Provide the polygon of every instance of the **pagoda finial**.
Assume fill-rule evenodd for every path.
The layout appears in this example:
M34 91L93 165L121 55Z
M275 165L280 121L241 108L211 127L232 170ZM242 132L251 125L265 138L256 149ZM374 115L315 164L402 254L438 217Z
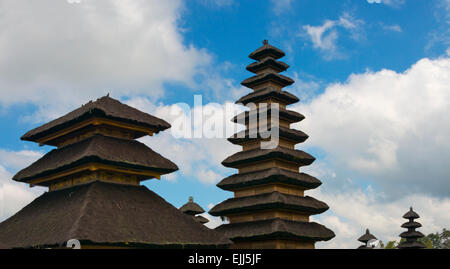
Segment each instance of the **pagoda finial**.
M263 41L263 45L268 45L268 40L266 39L264 40Z
M192 202L190 203L194 202L194 200L193 196L190 196L189 198L189 202Z

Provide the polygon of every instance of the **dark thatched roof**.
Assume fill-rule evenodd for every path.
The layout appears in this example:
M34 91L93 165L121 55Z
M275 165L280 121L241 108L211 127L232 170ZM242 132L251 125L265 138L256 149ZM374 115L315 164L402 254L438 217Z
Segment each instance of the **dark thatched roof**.
M275 59L278 59L285 56L285 53L281 50L269 44L265 41L263 46L252 52L248 57L255 60L259 60L269 56Z
M415 219L420 218L420 217L417 213L413 211L412 206L409 211L403 215L403 218L408 219Z
M281 91L278 89L270 86L265 88L254 91L242 97L234 103L238 104L241 103L245 105L249 103L264 100L269 98L273 98L278 100L282 103L289 105L289 104L293 104L299 101L297 97L290 93L286 91Z
M4 244L0 242L0 250L5 249L7 249L7 246Z
M377 238L369 232L369 229L366 229L366 231L364 235L362 235L359 239L358 237L358 241L365 243L366 243L371 240L376 240Z
M260 148L244 151L238 152L227 158L221 163L225 166L234 168L243 164L259 161L265 160L276 159L280 159L286 161L292 162L300 166L304 166L309 165L314 162L315 158L309 154L303 151L299 150L285 148L280 146L273 149L258 149Z
M252 63L246 67L247 70L251 72L255 73L268 67L270 67L276 71L277 72L282 72L288 69L289 65L283 62L275 60L276 59L270 58L263 59L265 60Z
M290 78L280 74L272 72L265 72L246 79L240 83L242 84L240 85L246 86L244 87L252 88L260 84L265 83L270 81L279 85L282 87L285 87L290 85L294 83L294 82L295 81Z
M422 233L418 231L406 231L400 234L401 239L402 238L420 238L424 237L423 233Z
M423 226L419 223L414 221L409 221L411 222L406 222L401 225L402 228L419 228Z
M172 172L179 169L174 163L152 150L144 144L137 141L110 137L99 135L94 136L58 149L54 149L28 167L22 170L12 178L17 181L25 181L74 167L84 163L94 162L147 170L157 171L163 174Z
M192 217L181 212L162 198L144 186L134 186L100 182L95 182L58 191L46 192L13 216L0 224L0 240L12 248L25 248L43 246L56 246L62 244L70 239L77 239L88 244L111 245L122 245L142 247L194 248L211 247L223 247L230 243L223 235L207 228L195 221Z
M181 207L180 208L179 210L186 214L190 215L194 215L203 213L205 212L201 206L194 202L192 197L190 197L188 202Z
M408 219L409 221L401 225L402 228L407 228L408 230L400 234L401 239L402 238L407 240L406 241L398 245L398 248L403 249L416 249L425 248L426 246L421 242L420 242L416 240L425 236L420 232L419 231L415 231L415 229L420 227L423 226L419 223L412 220L419 218L419 215L415 212L414 212L412 207L410 207L410 209L407 213L403 215L403 218Z
M232 118L232 122L243 124L248 123L253 119L248 118L251 116L256 117L257 115L258 120L262 121L263 118L270 119L271 117L272 109L269 105L266 109L261 108L257 110L245 111L237 115ZM305 116L295 111L285 109L280 107L278 110L279 120L283 120L290 123L294 123L302 121L305 117ZM239 122L243 120L245 122ZM275 112L276 114L276 109Z
M200 223L203 224L208 223L209 221L208 219L200 215L196 216L194 216L194 219Z
M270 138L270 134L278 130L278 134L280 138L286 139L296 143L301 143L305 141L309 136L303 132L299 130L287 128L280 126L279 127L269 128L263 132L259 132L258 128L248 129L235 134L227 140L234 144L240 144L254 140L261 139L265 139Z
M314 222L301 222L281 219L279 218L265 220L225 224L218 227L215 229L222 233L227 237L234 241L245 240L251 240L270 239L274 238L279 239L295 239L317 241L327 241L335 237L334 232L324 226Z
M124 104L112 98L107 96L100 98L93 102L92 101L69 113L48 123L34 129L28 132L20 138L23 140L34 141L47 135L67 127L81 121L97 116L97 117L106 118L118 121L150 128L154 129L157 132L170 128L170 124L163 120Z
M402 249L421 249L426 248L426 245L424 243L417 241L412 241L410 242L406 242L400 243L397 247L397 248Z
M218 187L224 190L232 191L237 189L271 183L282 183L296 186L301 187L307 189L312 189L316 188L321 185L321 181L316 178L304 173L300 173L287 170L279 168L272 168L253 172L235 174L224 179L217 184Z
M257 195L228 199L212 208L208 213L214 216L220 216L255 211L260 210L279 209L290 210L307 213L311 215L318 214L324 212L329 208L327 204L316 199L308 196L303 197L295 195L291 195L278 192L274 192L261 194Z

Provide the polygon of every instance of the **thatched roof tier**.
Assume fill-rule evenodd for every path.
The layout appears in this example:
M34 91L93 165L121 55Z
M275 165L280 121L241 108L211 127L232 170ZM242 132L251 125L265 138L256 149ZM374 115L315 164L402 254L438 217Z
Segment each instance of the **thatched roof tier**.
M426 248L426 245L424 243L417 241L412 241L408 242L409 241L401 243L398 247L400 249L421 249Z
M266 193L258 195L235 198L231 198L217 205L210 210L209 214L216 216L235 214L254 211L263 210L279 209L284 210L293 210L299 212L306 213L310 215L318 214L324 212L329 209L328 205L318 200L308 196L290 195L274 191L276 192Z
M407 213L403 215L403 218L408 219L409 221L401 225L402 228L407 228L408 230L400 234L401 239L402 238L407 240L406 241L399 244L397 248L404 249L424 248L426 247L422 242L416 241L420 238L424 237L424 236L421 232L414 230L419 227L423 226L419 223L413 220L419 218L419 215L415 212L414 212L412 207L410 207L410 209Z
M162 174L166 174L178 170L178 167L172 162L146 146L146 145L137 141L110 137L101 135L95 135L82 141L57 149L51 151L28 167L18 172L13 178L15 180L25 182L39 177L43 177L88 163L98 163L148 171L154 171Z
M245 164L246 164L258 161L262 161L266 160L277 159L293 163L300 166L305 166L309 165L314 162L315 158L309 154L305 152L300 150L290 149L279 146L273 149L262 149L258 148L250 150L238 152L227 158L221 163L227 167L237 168Z
M77 186L71 188L57 191L46 192L6 221L0 223L0 240L10 248L53 247L63 244L70 239L78 239L82 244L97 245L156 248L222 248L232 243L221 234L205 227L190 216L181 212L162 198L144 186L134 186L100 182L96 182Z
M377 238L369 232L369 228L368 230L367 228L365 234L358 238L358 241L365 243L366 243L371 240L376 240Z
M249 58L253 59L258 61L267 57L271 57L272 58L277 59L281 58L285 56L285 53L281 50L271 45L265 40L263 43L263 46L252 52L249 56Z
M253 88L261 84L269 82L275 83L281 87L285 87L290 85L294 83L294 82L295 81L290 78L280 74L272 72L266 72L259 74L252 77L248 78L241 82L241 86L242 85L249 88Z
M272 110L271 106L266 107L268 108L261 108L257 110L247 111L245 111L237 115L232 118L232 122L243 124L251 123L249 118L250 116L254 117L256 116L259 120L258 122L262 120L258 118L266 118L268 121L271 117ZM305 117L305 116L295 111L289 110L279 107L278 111L279 119L280 120L286 121L290 123L294 123L302 121ZM241 120L245 120L242 123Z
M260 71L265 69L270 68L277 72L281 72L286 71L289 67L289 65L283 62L275 60L276 59L270 58L269 58L264 59L264 60L252 63L247 66L246 69L251 72L256 73Z
M209 221L208 219L200 215L196 216L194 216L194 219L200 223L203 224L208 223Z
M422 233L418 231L406 231L402 233L401 232L400 237L405 238L420 238L424 237L423 233Z
M280 138L286 139L291 141L295 143L301 143L305 141L309 136L303 132L299 130L286 128L287 127L278 126L280 127L269 128L265 131L261 132L257 128L249 129L242 131L227 139L232 143L238 145L255 140L267 139L273 130L275 133L278 129L278 134Z
M163 120L124 104L108 96L106 96L95 100L97 101L87 103L79 108L63 116L28 132L20 138L23 140L38 142L42 138L46 136L72 126L77 123L82 122L88 119L98 117L112 120L132 125L148 128L156 133L170 128L170 124ZM144 132L141 136L145 135Z
M401 225L402 228L414 228L414 229L422 227L422 225L420 223L413 221L409 222L406 222Z
M408 219L415 219L420 218L420 217L417 213L413 211L412 206L409 211L403 215L403 218Z
M321 185L321 181L316 178L305 173L298 173L280 168L275 167L268 169L252 172L235 174L224 179L217 184L218 187L224 190L232 191L235 190L265 184L278 183L287 184L299 187L306 189L312 189L316 188Z
M181 211L186 214L190 215L194 215L203 213L205 212L202 207L193 201L193 197L190 197L188 202L181 207L180 206L180 211Z
M274 238L279 239L298 239L308 241L327 241L335 237L334 232L324 226L314 222L302 222L280 219L280 218L248 222L243 222L226 224L219 226L216 230L232 240L236 242L242 240L253 240L270 239Z
M254 91L242 97L235 102L237 104L241 103L245 105L252 102L257 102L269 99L274 99L286 105L294 104L300 100L297 97L286 91L281 91L281 90L274 87L268 86L268 87Z

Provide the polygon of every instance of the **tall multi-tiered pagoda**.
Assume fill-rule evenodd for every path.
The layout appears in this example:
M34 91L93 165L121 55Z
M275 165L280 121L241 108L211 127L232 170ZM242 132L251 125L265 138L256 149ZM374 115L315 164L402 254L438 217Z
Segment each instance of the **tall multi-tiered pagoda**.
M240 83L254 91L236 101L247 106L251 109L235 117L233 121L241 123L239 119L245 119L246 130L236 134L228 139L231 143L242 146L243 150L229 157L222 162L224 166L238 169L238 173L224 179L216 185L221 189L234 192L234 197L217 205L210 211L210 215L226 217L230 223L219 226L217 230L223 233L234 242L233 248L315 248L315 241L328 241L336 235L325 226L310 221L310 216L324 212L329 208L326 204L303 194L307 190L316 188L322 183L317 179L307 174L298 172L300 167L309 165L316 159L305 152L295 149L295 145L304 141L309 137L299 130L291 129L290 125L304 119L303 115L285 108L286 106L298 102L298 98L282 89L292 84L293 80L278 73L285 71L289 67L286 63L276 60L286 55L283 51L271 45L265 40L262 46L248 56L257 61L247 66L247 70L256 74ZM276 147L268 148L260 147L270 139L266 135L276 130L279 135L279 142ZM277 127L271 123L277 120L272 118L271 104L277 104L279 108ZM251 114L260 117L256 125L251 119ZM268 129L260 128L263 123L271 124Z
M79 240L82 248L130 248L155 248L224 247L231 242L220 234L203 226L191 217L183 213L156 194L140 184L143 181L176 171L178 166L135 139L148 135L152 135L171 127L167 122L105 96L93 102L88 103L64 116L28 132L21 139L57 147L29 166L16 174L13 179L34 186L47 186L49 191L36 199L13 216L0 224L0 241L9 248L23 248L64 247L66 242L71 239Z
M191 216L192 217L197 221L203 224L207 223L210 221L209 220L198 214L201 214L205 212L203 208L201 206L194 202L194 198L191 196L186 204L184 204L181 208L180 206L180 211L181 211L186 214Z
M403 219L404 218L409 220L400 226L403 228L407 228L407 231L404 232L400 234L400 237L406 241L400 243L397 247L397 248L402 249L417 249L426 248L425 244L417 240L425 236L420 232L415 230L423 225L413 220L421 217L415 212L414 212L412 207L411 206L409 211L403 215Z
M365 234L361 236L358 240L359 241L363 243L363 245L359 246L358 249L372 249L373 247L374 246L369 246L369 241L373 240L377 240L377 238L369 232L369 228L368 230L367 228Z

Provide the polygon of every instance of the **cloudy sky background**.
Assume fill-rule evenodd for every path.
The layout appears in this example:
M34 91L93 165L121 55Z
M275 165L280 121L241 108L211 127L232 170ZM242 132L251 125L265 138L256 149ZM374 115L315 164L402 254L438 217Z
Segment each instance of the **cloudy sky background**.
M290 108L305 115L307 119L293 126L310 134L310 139L296 147L313 154L318 160L304 170L322 180L323 186L306 194L327 202L331 210L313 218L336 232L336 239L317 245L324 248L354 248L360 244L355 240L368 228L382 241L397 240L401 232L402 216L412 205L421 216L422 231L426 234L450 227L450 119L450 0L383 0L333 1L282 0L252 1L220 0L165 1L135 0L0 0L0 196L0 221L9 217L45 190L13 182L11 177L52 148L18 140L26 131L68 112L88 101L108 94L142 110L170 121L174 120L173 109L181 111L179 103L193 105L195 93L202 95L204 112L230 103L251 91L240 86L240 81L252 75L244 69L252 61L246 56L260 46L263 38L288 53L283 60L292 67L285 73L297 82L286 89L303 99ZM214 184L236 171L222 166L221 161L240 149L222 138L176 139L168 131L140 140L174 162L181 168L178 172L144 184L179 208L191 195L205 210L233 195L221 190ZM233 112L208 118L226 127L233 127L229 121ZM206 215L211 220L210 227L220 224L220 220Z

